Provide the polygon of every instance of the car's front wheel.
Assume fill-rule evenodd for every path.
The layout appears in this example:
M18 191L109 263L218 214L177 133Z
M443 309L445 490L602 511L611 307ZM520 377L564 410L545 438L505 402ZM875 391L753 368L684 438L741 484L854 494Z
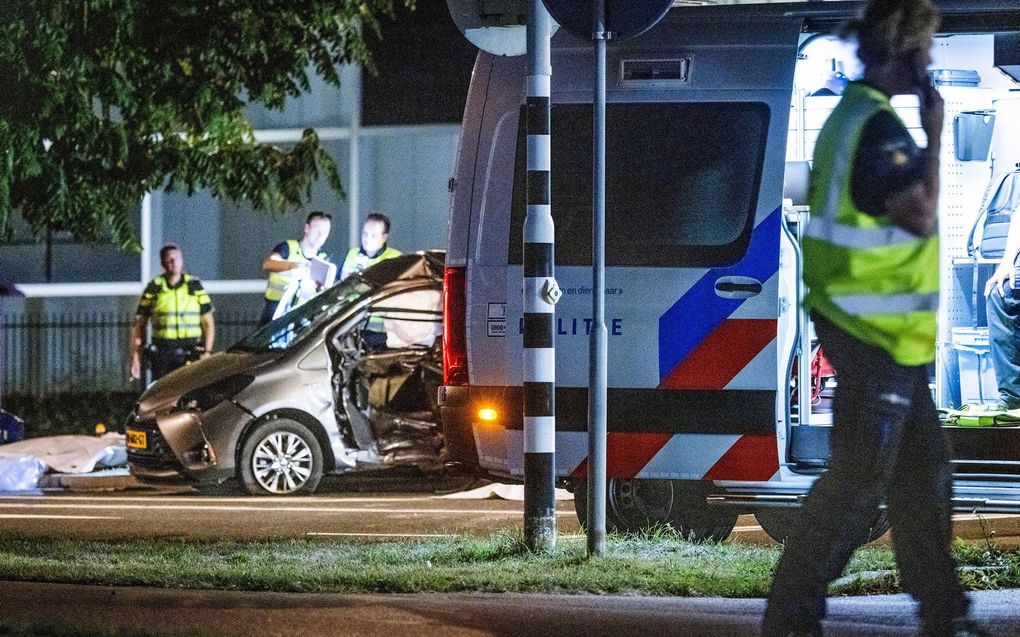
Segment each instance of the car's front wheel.
M246 438L242 449L240 479L246 491L254 495L278 495L309 494L314 492L323 475L323 454L318 440L309 428L300 422L287 418L275 418L256 427Z

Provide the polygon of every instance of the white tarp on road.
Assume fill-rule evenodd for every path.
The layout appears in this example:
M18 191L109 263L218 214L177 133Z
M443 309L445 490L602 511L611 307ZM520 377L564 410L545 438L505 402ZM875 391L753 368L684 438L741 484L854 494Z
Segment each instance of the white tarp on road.
M449 499L464 499L468 500L483 499L501 499L513 501L524 501L524 485L514 485L498 483L493 483L469 490L440 496ZM556 488L554 497L556 501L572 500L573 496L570 492L564 489Z
M19 491L35 489L42 474L47 468L57 473L76 474L88 473L100 468L114 467L126 465L127 459L124 434L108 433L101 437L70 435L35 438L0 446L0 491Z
M46 465L40 460L33 456L0 456L0 492L18 492L35 490L46 469Z

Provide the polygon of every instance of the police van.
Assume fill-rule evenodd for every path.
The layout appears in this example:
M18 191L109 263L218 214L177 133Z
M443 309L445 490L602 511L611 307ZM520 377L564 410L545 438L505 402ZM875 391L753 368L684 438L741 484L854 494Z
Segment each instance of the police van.
M606 276L606 323L608 331L608 526L625 531L665 522L696 538L726 538L740 513L753 512L770 536L784 538L794 510L828 461L832 390L835 383L801 310L799 232L807 222L806 181L815 140L847 80L861 72L853 47L832 35L835 27L859 11L859 3L819 3L675 7L649 32L608 49ZM467 101L454 180L444 285L444 384L439 393L450 456L498 477L521 480L523 473L522 367L522 230L526 206L525 57L500 57L479 53ZM995 180L1020 163L1020 4L1013 0L940 3L943 16L929 73L946 102L939 217L942 263L938 359L932 370L932 388L940 408L990 401L998 397L987 354L983 285L997 262L972 248L982 231L971 234ZM573 490L581 521L586 507L588 335L591 325L592 94L594 78L592 44L560 31L552 39L552 212L555 223L555 276L564 295L556 306L556 469L559 482ZM954 505L958 511L1020 512L1020 428L945 425L954 449ZM919 144L924 145L916 96L897 96L892 103ZM873 538L888 526L882 513L872 524Z

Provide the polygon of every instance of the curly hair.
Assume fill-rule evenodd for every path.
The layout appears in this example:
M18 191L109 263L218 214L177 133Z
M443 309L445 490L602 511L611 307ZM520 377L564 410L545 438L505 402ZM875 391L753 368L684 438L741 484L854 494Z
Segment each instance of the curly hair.
M917 50L927 46L939 25L939 16L936 9L929 0L871 0L865 7L862 14L841 27L839 35L844 38L856 37L858 44L858 57L865 66L880 65L901 53Z

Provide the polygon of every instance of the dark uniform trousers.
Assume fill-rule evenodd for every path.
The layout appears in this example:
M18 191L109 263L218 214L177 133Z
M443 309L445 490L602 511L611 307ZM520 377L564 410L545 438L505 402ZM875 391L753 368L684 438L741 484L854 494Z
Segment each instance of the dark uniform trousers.
M951 552L951 477L948 442L942 430L928 385L928 373L924 366L909 367L898 364L884 350L861 342L820 317L814 316L817 334L838 375L829 469L814 484L804 503L781 558L773 583L763 625L765 636L783 635L792 630L820 634L820 620L824 616L827 585L841 574L855 549L865 541L884 497L892 529L893 545L903 588L919 600L921 618L927 628L947 626L952 619L965 616L969 603L959 585Z
M987 323L989 328L990 354L996 378L999 393L998 398L1010 408L1020 407L1020 291L1016 286L1020 285L1015 267L1013 278L1014 288L1004 287L1005 294L1000 294L997 288L992 291L986 302Z
M149 353L150 367L153 381L158 379L172 371L194 361L198 360L202 352L201 344L199 339L153 339Z

